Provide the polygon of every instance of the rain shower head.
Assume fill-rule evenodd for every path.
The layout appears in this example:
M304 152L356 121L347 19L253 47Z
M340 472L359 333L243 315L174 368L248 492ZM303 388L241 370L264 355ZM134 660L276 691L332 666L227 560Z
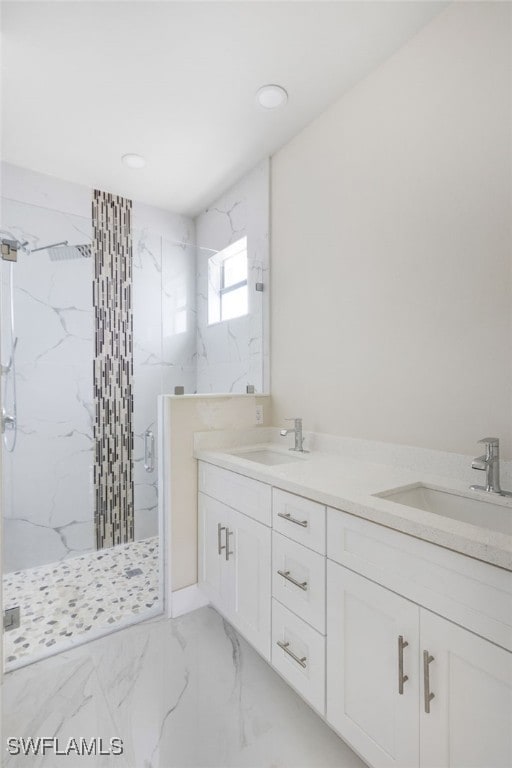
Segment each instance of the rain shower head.
M33 253L38 251L47 250L50 260L55 261L70 260L84 258L90 258L92 255L92 246L89 244L69 245L68 241L64 241L55 243L30 250Z
M92 255L92 246L87 244L75 245L61 244L63 245L52 246L48 247L47 250L50 260L54 261L78 259L83 258L90 258Z

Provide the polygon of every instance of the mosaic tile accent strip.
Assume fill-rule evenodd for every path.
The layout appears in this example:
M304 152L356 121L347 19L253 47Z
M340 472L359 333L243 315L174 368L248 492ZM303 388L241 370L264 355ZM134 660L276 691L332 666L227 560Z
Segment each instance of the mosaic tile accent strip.
M95 456L94 462L96 544L98 549L133 541L134 531L133 430L132 426L133 406L133 348L131 200L94 189L92 210L95 265L93 288L93 303L95 315L95 345L94 378L95 417L94 432Z
M92 630L107 628L134 614L141 614L159 604L158 536L147 539L34 568L5 574L3 578L3 593L4 607L20 606L21 627L4 633L4 656L7 666L21 659L46 650L62 650L70 644L72 638Z

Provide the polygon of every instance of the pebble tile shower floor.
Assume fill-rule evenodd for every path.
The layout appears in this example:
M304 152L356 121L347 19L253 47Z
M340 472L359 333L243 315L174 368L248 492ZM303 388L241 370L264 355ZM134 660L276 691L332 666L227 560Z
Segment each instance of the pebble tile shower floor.
M98 630L156 606L159 599L158 537L152 537L140 541L98 551L39 567L5 574L3 578L4 609L19 605L21 617L20 627L4 633L4 656L7 666L32 655L38 656L47 649L55 652L60 645L69 645L70 639L92 630Z

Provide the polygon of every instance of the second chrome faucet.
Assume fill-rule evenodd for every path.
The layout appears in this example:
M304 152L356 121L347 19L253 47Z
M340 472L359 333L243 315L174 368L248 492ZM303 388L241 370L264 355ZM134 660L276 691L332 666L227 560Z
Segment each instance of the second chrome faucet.
M282 429L279 434L284 437L289 434L293 433L295 438L295 442L294 447L289 449L290 450L304 453L308 453L308 451L304 449L303 445L304 441L302 429L302 418L296 417L292 418L286 418L285 420L294 422L294 429Z
M477 442L486 446L486 453L474 459L472 463L472 468L486 472L486 485L474 485L470 486L471 490L484 491L497 494L504 496L512 496L511 492L502 490L500 484L500 469L499 464L500 460L499 447L499 439L494 437L486 437Z

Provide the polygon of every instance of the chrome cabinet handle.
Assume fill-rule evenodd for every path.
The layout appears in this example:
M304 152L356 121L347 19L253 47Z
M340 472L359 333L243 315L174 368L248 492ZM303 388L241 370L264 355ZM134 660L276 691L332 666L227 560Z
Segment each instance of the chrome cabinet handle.
M278 516L300 526L305 527L309 526L308 525L308 521L306 520L301 521L296 519L292 517L290 513L278 513Z
M424 689L424 709L427 714L431 713L430 712L430 704L431 700L435 697L435 694L430 692L430 688L429 667L430 663L436 659L428 653L426 649L423 653Z
M223 549L226 549L226 546L221 544L222 531L226 530L225 526L223 526L220 522L218 525L218 555L221 555Z
M277 645L297 663L303 668L307 668L307 657L300 658L289 649L290 642L283 642L278 640Z
M402 635L399 635L398 640L398 692L401 696L404 691L404 683L409 679L407 675L404 675L404 667L403 650L410 644L404 640Z
M151 429L147 429L144 435L144 467L145 471L149 473L154 471L154 435Z
M229 561L229 555L234 554L234 552L233 551L229 549L229 536L233 536L233 531L230 531L228 527L226 527L226 536L225 557L226 561Z
M290 571L277 570L278 574L297 587L306 592L308 588L308 581L299 582L290 575Z

